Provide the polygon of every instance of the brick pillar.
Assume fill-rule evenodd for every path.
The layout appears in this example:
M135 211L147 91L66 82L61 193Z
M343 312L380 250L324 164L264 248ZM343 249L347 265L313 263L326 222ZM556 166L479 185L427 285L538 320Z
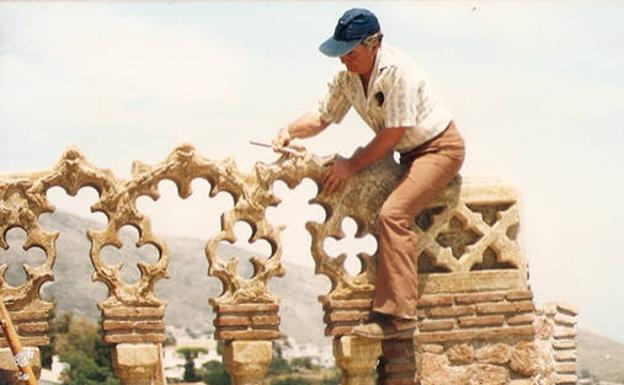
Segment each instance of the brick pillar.
M272 356L272 341L253 340L247 341L240 340L238 341L228 341L224 343L223 350L223 361L227 370L230 375L233 385L245 385L260 384L264 381Z
M25 383L17 378L20 372L16 366L15 359L10 348L0 348L0 384L13 385L21 385ZM28 347L24 347L24 349L30 349L34 353L32 361L30 363L32 369L37 378L39 377L41 370L40 352L38 348Z
M545 305L538 311L539 317L537 324L539 343L545 353L541 356L542 375L556 385L575 385L577 382L576 320L577 310L568 305L560 303L550 303Z
M342 385L375 385L375 372L381 352L381 341L372 340L354 336L344 336L333 339L333 353L336 361L336 365L341 369L342 377Z
M421 362L421 355L417 348L413 338L407 338L405 339L396 339L384 340L382 344L383 355L380 366L378 369L380 377L379 380L379 385L412 385L419 384L419 377Z
M117 377L123 385L164 385L160 373L161 369L160 350L158 344L138 344L122 343L115 345L112 349L112 364L114 372Z

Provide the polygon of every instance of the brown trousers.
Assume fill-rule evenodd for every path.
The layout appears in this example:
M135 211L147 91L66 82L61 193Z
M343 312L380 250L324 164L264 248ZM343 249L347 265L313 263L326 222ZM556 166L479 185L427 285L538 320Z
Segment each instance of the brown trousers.
M464 142L452 121L443 132L431 140L406 153L401 154L401 163L406 165L405 173L399 184L386 200L380 210L377 222L378 250L377 278L372 311L415 320L418 296L417 257L414 253L417 240L411 228L416 216L438 195L458 172L464 160Z

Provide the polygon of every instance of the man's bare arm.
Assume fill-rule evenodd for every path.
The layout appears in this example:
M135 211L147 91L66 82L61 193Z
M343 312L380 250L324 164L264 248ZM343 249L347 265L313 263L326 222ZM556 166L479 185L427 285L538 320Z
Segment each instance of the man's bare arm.
M407 127L390 127L382 130L363 148L356 152L350 159L350 161L355 169L356 172L370 165L383 157L390 152L393 148L403 137L406 131Z
M289 144L292 139L299 138L308 138L316 135L325 129L330 123L323 120L318 113L310 112L304 114L280 130L277 136L273 139L272 144L274 149L278 150Z

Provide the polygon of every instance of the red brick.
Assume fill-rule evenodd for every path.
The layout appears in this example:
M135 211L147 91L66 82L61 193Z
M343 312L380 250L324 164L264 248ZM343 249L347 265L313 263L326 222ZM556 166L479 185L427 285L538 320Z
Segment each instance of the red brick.
M452 320L435 320L433 321L424 321L419 324L418 329L422 331L430 331L449 330L453 329L456 323Z
M575 350L561 350L559 351L555 351L554 353L554 357L556 361L575 361L577 357L577 354Z
M561 327L555 326L553 336L557 339L562 339L575 338L576 336L576 331L574 327Z
M504 316L500 315L494 315L490 316L470 317L459 317L459 326L462 328L476 327L491 326L501 326L504 322Z
M379 385L415 385L416 383L415 379L413 375L409 376L391 377L389 378L383 377L379 379Z
M119 306L111 308L104 308L103 313L105 318L123 318L127 319L138 318L163 318L165 309L164 306L158 307L136 307Z
M44 346L49 345L50 341L48 336L30 336L26 337L20 336L19 340L24 347L31 346L31 347L38 346ZM10 347L7 342L6 338L0 338L0 348L6 348Z
M475 307L472 305L467 306L442 307L432 308L428 310L430 317L455 317L469 315L473 315L475 311Z
M163 334L104 334L104 341L109 344L124 343L159 343L164 342L166 338Z
M356 308L363 309L370 309L372 305L372 299L357 299L353 300L330 300L322 305L324 309L352 309Z
M493 339L503 339L511 337L531 337L535 335L533 328L530 326L519 326L515 327L495 328L488 329L466 330L458 330L443 332L434 332L422 333L416 337L419 343L436 343L450 341L486 340Z
M29 311L23 311L9 312L11 319L15 324L19 321L34 321L43 320L47 321L48 315L48 311L42 310L41 311L37 310L33 310Z
M164 333L165 329L165 326L163 321L136 321L133 326L136 331L139 332L151 331L154 332L160 332Z
M325 314L324 319L325 323L332 322L336 322L347 321L345 322L368 320L369 318L369 311L332 311Z
M330 324L326 327L325 332L325 336L335 336L333 337L347 335L351 334L352 328L358 324L347 325L335 324Z
M556 340L552 342L552 344L553 348L558 350L569 349L574 349L578 346L577 345L576 341L572 340Z
M487 314L510 313L523 313L531 311L534 311L534 304L530 301L524 301L520 302L506 303L484 304L477 305L477 312L480 314Z
M382 353L385 358L390 359L397 359L407 357L414 357L416 353L415 350L416 348L414 344L413 340L403 340L399 342L395 340L383 340L382 343Z
M506 299L510 300L511 301L524 300L533 299L533 295L532 291L528 290L514 290L516 291L511 291L509 292L505 295Z
M558 363L554 365L555 367L555 371L558 373L576 373L577 371L577 367L576 363Z
M19 335L36 334L45 333L49 328L48 322L29 322L27 323L20 323L15 325L15 326Z
M243 303L245 304L225 305L218 305L214 306L215 311L217 314L234 313L250 313L277 312L279 308L277 304L273 303Z
M133 328L133 323L132 321L122 320L104 320L102 323L103 330L106 331L113 331L126 330L131 331Z
M453 295L424 295L418 300L418 304L417 306L422 308L426 307L449 306L453 304Z
M572 374L568 375L561 375L555 374L554 379L555 384L560 385L576 385L578 380L577 376Z
M562 303L557 303L556 305L557 311L565 313L569 315L574 316L578 315L578 310L574 307L573 306Z
M278 339L281 335L278 330L218 330L215 334L215 339L220 340L267 340Z
M554 318L555 323L562 325L571 326L572 326L576 325L577 321L575 316L572 316L561 313L557 313Z
M265 315L261 316L253 316L251 320L252 325L257 326L266 326L264 325L272 326L276 326L280 324L280 318L276 315Z
M488 302L496 302L501 301L505 298L502 293L472 293L470 294L457 295L455 298L455 302L458 304L470 304Z
M247 326L251 325L250 317L246 316L219 316L213 321L214 326L220 327L237 326Z
M509 316L507 319L507 324L510 325L528 324L532 324L533 323L535 319L535 315L532 313L526 313L524 314Z

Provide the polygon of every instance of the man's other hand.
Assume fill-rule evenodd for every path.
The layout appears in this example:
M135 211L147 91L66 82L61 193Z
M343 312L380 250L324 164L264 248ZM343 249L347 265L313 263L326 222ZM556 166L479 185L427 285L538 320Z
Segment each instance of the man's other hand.
M329 193L338 192L342 191L347 180L356 173L356 169L350 159L347 159L337 155L336 158L326 164L327 169L324 173L321 180L322 188L323 191Z

